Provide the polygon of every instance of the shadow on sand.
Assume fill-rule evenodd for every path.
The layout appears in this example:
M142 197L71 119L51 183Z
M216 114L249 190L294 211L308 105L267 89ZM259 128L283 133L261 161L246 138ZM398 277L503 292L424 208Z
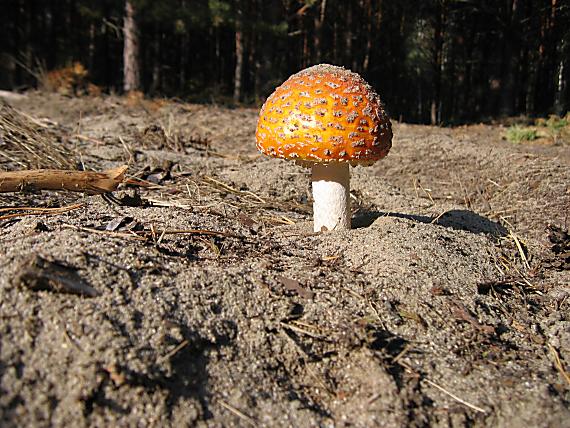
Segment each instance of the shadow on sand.
M498 237L506 236L508 233L507 229L500 224L468 210L450 210L437 217L391 212L370 211L365 213L357 214L352 220L353 228L363 228L368 227L373 224L375 220L381 217L393 217L405 219L428 224L432 223L440 226L457 230L462 230L477 234L482 233L489 234Z

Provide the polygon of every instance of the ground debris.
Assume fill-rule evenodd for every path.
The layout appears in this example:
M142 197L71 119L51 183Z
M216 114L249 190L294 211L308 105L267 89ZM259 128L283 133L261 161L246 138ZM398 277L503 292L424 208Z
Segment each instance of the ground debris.
M164 160L158 164L153 165L149 164L145 166L139 174L139 178L143 179L150 183L155 184L159 184L164 181L172 179L172 170L176 163L168 160Z
M132 217L128 216L119 216L121 217L116 217L113 219L108 223L107 224L105 228L106 231L115 231L126 225L130 223L134 220Z
M92 287L77 273L75 268L70 267L58 262L49 261L36 254L28 257L21 262L19 273L13 280L14 285L26 287L35 291L46 290L59 293L64 293L75 294L88 297L97 297L100 293Z
M506 290L512 289L515 283L516 279L508 278L510 279L500 280L484 281L477 284L477 290L478 294L484 295L488 295L492 291L499 292L503 292Z
M158 123L154 123L146 127L143 131L138 133L137 138L140 142L142 146L148 149L159 150L167 149L177 152L185 152L190 148L201 151L209 151L211 148L211 142L207 137L200 135L188 135L178 130L173 130L171 126L165 127Z
M428 325L424 319L416 312L404 309L405 308L398 308L398 313L402 318L414 321L418 324L423 328L427 328L429 326Z
M474 317L464 304L454 299L451 303L452 304L451 308L452 316L456 319L462 321L468 322L470 324L476 329L485 334L489 335L493 335L495 332L495 328L490 325L486 325L479 322L476 317Z
M559 270L570 270L570 235L568 231L560 227L553 225L549 225L547 228L549 241L553 244L551 248L552 255L543 265L547 267Z
M51 123L47 124L15 109L6 103L0 101L0 164L10 169L19 168L65 168L69 169L75 166L75 155L62 143L64 134L61 129Z
M148 207L153 204L149 201L144 199L135 191L132 196L127 194L117 197L110 193L105 193L101 195L103 199L107 202L118 206L129 207Z
M303 298L308 299L312 299L315 293L302 286L298 281L282 276L277 276L276 279L288 290L294 292Z

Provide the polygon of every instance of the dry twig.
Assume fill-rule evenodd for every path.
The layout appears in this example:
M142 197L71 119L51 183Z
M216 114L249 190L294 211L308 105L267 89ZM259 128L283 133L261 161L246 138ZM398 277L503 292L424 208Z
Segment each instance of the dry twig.
M410 372L416 375L421 376L422 381L434 387L440 391L447 395L456 401L478 412L486 414L488 411L463 399L436 383L428 379L427 377L420 374L410 366L404 362L398 359L398 361L393 361L396 362Z
M101 172L61 170L32 170L8 172L0 172L0 193L7 192L15 192L33 190L64 190L78 192L84 192L88 194L100 194L114 191L123 180L128 166L123 166Z
M251 417L247 415L233 406L229 404L222 400L218 400L219 404L226 409L243 420L245 421L252 426L256 426L258 425L256 421Z
M556 367L561 374L562 376L568 384L570 387L570 375L565 369L562 363L558 352L552 345L548 344L548 347L554 359L554 363Z
M485 409L482 408L470 403L447 390L441 386L433 382L426 378L424 378L423 381L434 387L455 400L460 403L478 412L483 413L487 413Z

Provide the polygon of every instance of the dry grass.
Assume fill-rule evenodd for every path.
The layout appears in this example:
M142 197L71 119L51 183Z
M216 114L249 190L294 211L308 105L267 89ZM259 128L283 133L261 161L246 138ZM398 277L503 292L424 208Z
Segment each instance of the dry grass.
M53 123L41 121L17 110L5 103L0 103L0 168L8 170L53 168L60 169L74 169L75 165L74 160L76 155L63 144L63 134Z

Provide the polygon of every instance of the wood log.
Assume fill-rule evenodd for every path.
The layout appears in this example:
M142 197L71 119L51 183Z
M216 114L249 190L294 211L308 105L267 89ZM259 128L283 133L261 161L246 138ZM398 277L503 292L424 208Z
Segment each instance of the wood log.
M128 168L127 166L122 166L117 168L111 169L101 172L63 170L29 170L9 172L0 172L0 193L45 190L63 190L77 192L83 192L89 194L100 194L114 191L124 179L124 175Z

